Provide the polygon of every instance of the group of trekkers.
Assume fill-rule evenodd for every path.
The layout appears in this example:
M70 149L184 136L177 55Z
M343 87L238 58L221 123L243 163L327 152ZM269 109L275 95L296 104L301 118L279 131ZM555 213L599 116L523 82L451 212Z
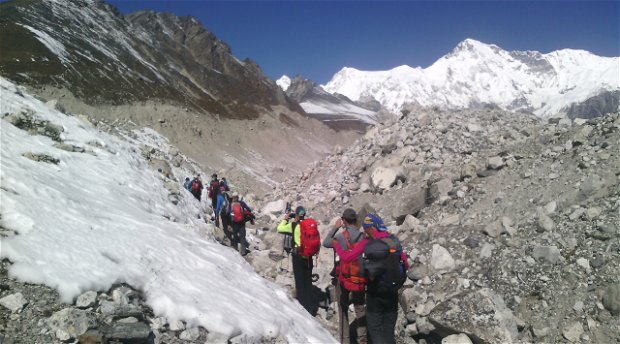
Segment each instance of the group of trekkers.
M208 197L211 201L211 205L214 212L212 219L217 227L221 227L232 248L239 252L243 256L248 254L249 244L246 238L246 222L254 223L255 216L252 212L252 210L237 192L231 192L226 178L218 179L218 175L214 173L208 187ZM184 186L200 202L204 188L199 174L192 181L187 177Z
M388 232L388 228L377 214L367 213L360 218L354 209L346 208L323 241L321 246L334 249L334 267L332 274L339 314L339 341L344 344L363 344L370 343L374 344L395 343L394 330L398 312L398 291L406 279L406 273L409 267L407 257L398 239ZM292 264L295 283L295 297L309 313L314 314L313 303L314 299L312 280L313 258L318 252L321 245L316 221L308 217L304 206L298 206L294 212L287 211L277 228L277 232L284 234L283 249L292 255ZM348 313L351 303L354 307L356 331L351 333ZM361 228L357 223L361 218Z

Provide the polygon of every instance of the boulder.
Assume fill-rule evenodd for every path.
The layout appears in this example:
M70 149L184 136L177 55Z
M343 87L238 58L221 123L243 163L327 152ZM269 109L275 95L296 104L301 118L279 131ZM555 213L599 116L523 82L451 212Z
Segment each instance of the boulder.
M602 300L603 306L615 316L620 315L620 284L614 284L606 288L603 295Z
M495 344L516 342L518 331L515 318L511 311L507 308L502 298L490 289L486 288L481 290L467 291L458 294L436 306L429 315L430 322L434 325L438 334L445 336L456 333L464 333L475 342Z
M378 167L373 170L371 177L371 182L373 187L379 191L382 191L388 189L394 185L399 181L403 181L404 182L406 178L403 169L400 167L387 168L385 167Z
M96 319L93 313L89 311L72 308L65 308L55 313L49 318L47 320L47 324L50 328L53 331L58 335L60 335L59 339L68 337L71 338L77 338L96 325Z
M271 215L276 215L276 216L280 215L285 211L286 203L284 200L280 199L281 200L273 201L268 203L262 208L261 213Z
M438 272L449 272L453 270L456 266L455 261L447 249L437 244L434 244L432 249L430 265Z
M16 312L22 309L28 302L23 296L22 293L17 293L11 294L0 299L0 305L1 305L8 309L12 312Z

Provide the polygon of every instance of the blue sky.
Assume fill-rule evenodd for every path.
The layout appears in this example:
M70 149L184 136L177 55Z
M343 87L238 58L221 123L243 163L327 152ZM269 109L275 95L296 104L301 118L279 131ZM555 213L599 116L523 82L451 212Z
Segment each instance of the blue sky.
M202 1L107 1L117 6L124 14L147 9L174 13L180 16L190 15L199 19L207 29L230 46L235 56L241 59L249 58L257 62L269 77L277 80L283 73L292 76L299 74L324 85L342 67L353 67L362 70L386 70L402 65L427 67L454 48L462 39L469 38L497 45L506 50L534 50L546 53L563 48L584 49L602 56L620 56L620 1Z

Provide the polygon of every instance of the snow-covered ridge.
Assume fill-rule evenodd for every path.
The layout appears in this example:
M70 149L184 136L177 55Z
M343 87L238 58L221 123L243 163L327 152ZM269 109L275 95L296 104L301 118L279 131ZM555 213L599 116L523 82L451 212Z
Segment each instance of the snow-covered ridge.
M276 82L276 83L283 91L287 91L291 84L291 78L286 75L282 75Z
M582 50L565 49L545 54L533 51L506 51L495 45L486 44L467 38L452 51L427 68L400 66L388 71L362 71L346 67L337 73L323 88L330 93L340 93L356 101L363 96L372 96L390 110L399 111L405 103L416 103L423 106L438 106L449 109L465 108L485 104L494 104L505 110L520 110L531 111L540 116L551 116L563 111L567 106L584 101L603 92L620 90L620 59L616 57L601 57Z
M117 137L102 132L76 117L66 115L35 99L4 78L0 78L0 114L25 113L38 120L47 121L61 129L59 137L65 144L83 148L84 153L60 149L50 137L30 134L7 121L5 117L1 120L1 183L0 222L6 235L1 238L0 258L11 260L10 276L25 282L44 284L57 289L64 301L68 302L85 290L106 290L114 283L125 282L143 291L155 313L171 320L185 320L190 327L201 326L211 332L227 335L242 334L270 337L285 336L289 342L320 343L334 342L333 338L297 303L291 300L284 289L259 277L238 253L214 241L213 227L197 216L201 211L199 203L182 188L178 206L171 203L164 183L175 183L152 169L141 153L141 144L166 151L167 141L151 129L136 131L132 137ZM189 176L189 171L173 168L172 174L177 177ZM27 156L47 156L51 162L37 161Z

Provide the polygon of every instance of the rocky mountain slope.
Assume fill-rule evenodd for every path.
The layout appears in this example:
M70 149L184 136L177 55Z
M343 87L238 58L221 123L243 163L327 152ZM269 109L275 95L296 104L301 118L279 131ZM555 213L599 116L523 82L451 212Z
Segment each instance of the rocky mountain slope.
M317 120L308 118L298 104L292 100L250 60L239 61L232 53L231 49L193 18L176 16L170 13L141 12L123 16L114 7L96 0L64 1L16 1L0 3L0 74L14 81L45 100L55 100L58 109L87 116L96 121L138 128L149 127L164 135L182 151L202 165L249 186L259 179L258 189L268 190L285 175L284 170L290 166L303 166L331 152L334 146L350 144L356 134L349 132L336 133ZM274 137L279 138L274 146Z
M582 50L565 49L544 54L534 51L506 51L495 45L482 43L472 39L466 39L455 47L453 51L439 59L427 68L400 66L388 71L378 71L368 72L346 67L337 73L324 87L329 93L340 93L354 100L364 97L373 97L390 110L398 112L407 103L425 106L436 106L446 109L458 109L490 106L512 111L527 111L545 117L567 112L570 107L589 101L589 106L580 108L580 114L573 113L574 117L589 118L596 114L618 111L618 91L620 87L619 57L601 57ZM590 100L605 93L614 100L603 103Z
M0 74L24 85L50 85L67 90L90 105L111 104L118 105L151 100L166 101L203 112L230 118L255 118L265 109L279 105L302 113L298 105L289 101L277 85L263 74L259 66L249 59L242 61L233 56L230 47L216 37L194 18L188 17L181 18L169 13L141 12L123 16L112 6L97 0L61 1L16 1L2 2L0 11L1 41Z
M617 341L620 325L620 168L620 113L589 120L563 120L543 121L530 115L508 113L496 110L448 112L409 107L400 119L379 124L348 148L341 149L284 182L266 196L243 193L247 201L257 209L258 221L247 229L252 251L245 257L259 275L289 289L293 284L291 266L280 245L281 239L274 228L287 200L307 207L325 235L345 207L378 212L404 244L413 265L402 293L396 334L400 343L439 343L440 339L457 333L464 343L572 342L576 343ZM75 322L79 320L81 333L94 342L103 338L161 343L201 342L205 340L283 343L287 338L239 336L214 339L204 328L191 326L193 321L179 322L158 318L145 302L145 296L133 286L118 285L109 290L88 292L71 305L60 302L54 289L21 282L7 275L11 262L5 262L0 269L0 326L4 340L25 339L14 343L40 341L56 343L77 336ZM315 318L335 334L334 303L329 301L332 252L322 249L317 261L317 294L324 298ZM158 143L155 147L144 147L143 156L153 168L169 169L177 179L191 172L177 170L190 167L181 154L167 154L175 149ZM158 195L166 188L171 210L186 203L177 183L170 181L152 184ZM123 123L96 122L100 129L128 140L134 136ZM227 245L222 233L210 224L208 204L198 215L221 243ZM56 138L60 128L33 121L42 128L33 128L31 132ZM13 114L9 119L18 126L30 123ZM53 160L34 154L28 159L54 164ZM66 145L63 149L79 153L74 146ZM3 235L13 235L4 228Z
M547 122L525 114L513 114L496 110L440 112L411 107L399 121L377 125L349 148L340 151L281 185L266 201L263 212L274 220L286 200L306 206L313 217L319 219L323 236L346 207L376 211L390 224L390 231L398 236L407 248L413 267L409 272L410 280L402 291L397 332L401 343L433 343L451 334L465 334L475 343L560 342L612 342L618 340L620 324L620 150L620 113L611 114L591 121L563 119ZM253 253L250 260L261 274L286 286L292 283L280 270L287 265L275 243L280 240L271 227L261 234L268 252ZM332 253L324 249L318 261L319 287L329 290ZM334 326L333 312L319 310L319 316L329 326Z
M380 109L380 105L374 108L365 108L354 102L345 96L337 94L333 95L322 89L319 85L312 81L298 76L291 80L284 76L276 82L285 90L288 97L300 104L307 114L312 117L320 120L335 130L349 130L353 129L361 132L365 132L367 128L377 122L377 114Z

